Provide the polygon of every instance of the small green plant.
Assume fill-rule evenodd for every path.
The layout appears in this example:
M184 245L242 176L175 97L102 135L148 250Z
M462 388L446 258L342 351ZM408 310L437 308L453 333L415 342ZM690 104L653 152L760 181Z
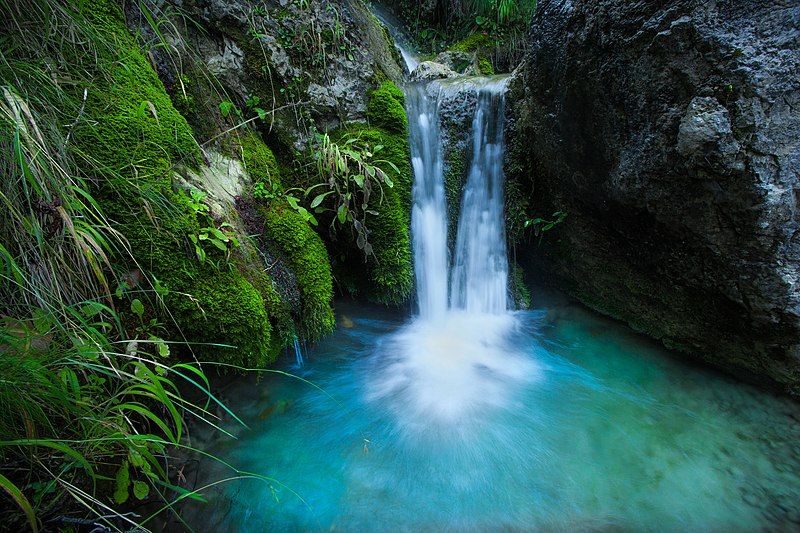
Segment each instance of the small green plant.
M288 193L294 190L301 191L300 189L292 189L286 193L282 191L280 187L275 183L268 184L264 182L260 182L255 185L253 192L253 197L258 200L271 201L276 199L283 198L292 209L302 216L304 221L317 227L318 222L314 216L304 207L300 203L300 199Z
M567 217L567 213L563 211L557 211L552 214L551 219L538 218L528 219L524 220L523 228L527 229L527 228L532 227L534 231L534 235L540 238L545 232L549 231L564 221Z
M228 223L217 224L211 216L209 207L204 201L206 194L196 189L192 189L188 203L198 220L203 225L197 234L189 234L189 238L193 243L198 260L203 264L208 257L204 244L208 243L223 253L226 261L230 258L231 250L239 247L240 243L233 231L233 226Z
M378 215L376 211L370 209L370 203L376 188L380 195L379 204L383 198L383 186L393 187L393 183L389 176L380 166L385 165L399 173L395 164L390 161L376 157L384 149L382 145L364 142L357 136L345 135L340 142L334 142L327 133L317 136L317 143L315 153L317 172L322 182L305 190L305 196L309 197L312 191L322 187L329 190L315 194L309 207L321 213L330 208L335 214L330 225L350 225L355 232L357 245L368 256L372 255L372 247L368 240L369 233L367 219L368 215ZM333 206L327 209L323 204L329 197L333 199Z
M248 110L256 113L260 120L266 120L268 112L259 106L261 99L256 95L251 95L246 99L245 105Z

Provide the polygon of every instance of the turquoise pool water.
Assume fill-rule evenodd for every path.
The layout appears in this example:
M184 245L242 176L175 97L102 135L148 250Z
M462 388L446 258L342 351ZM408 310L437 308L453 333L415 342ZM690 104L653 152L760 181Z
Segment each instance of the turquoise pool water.
M274 481L231 481L208 492L210 504L187 510L186 519L199 531L303 531L644 530L789 530L800 528L800 406L697 366L688 365L650 341L565 299L540 294L536 309L486 321L468 317L430 326L378 308L338 305L339 330L307 353L304 368L291 368L294 357L287 357L285 369L314 384L280 375L238 383L223 394L250 428L237 430L238 440L219 439L210 450L243 470L268 476ZM231 472L205 465L206 482Z

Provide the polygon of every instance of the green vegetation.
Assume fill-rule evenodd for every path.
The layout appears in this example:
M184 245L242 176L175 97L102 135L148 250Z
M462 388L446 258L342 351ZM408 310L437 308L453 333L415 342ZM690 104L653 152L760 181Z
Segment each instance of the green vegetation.
M517 65L524 54L526 43L524 37L537 5L536 0L437 0L433 2L423 2L419 0L401 0L397 2L386 2L387 6L395 11L413 30L418 39L418 45L423 52L437 53L447 49L476 54L480 73L484 75L493 75L496 69L507 73Z
M381 84L379 88L372 90L368 94L367 118L372 126L382 128L388 132L407 135L408 129L408 121L404 106L405 97L401 89L391 82L386 81Z
M327 252L321 240L300 214L295 211L282 198L271 202L262 210L266 235L285 259L291 269L296 275L301 294L302 311L301 315L300 334L304 339L315 340L333 330L335 323L334 316L330 305L333 287Z
M173 188L175 168L201 166L201 153L190 126L179 111L199 115L196 88L184 75L170 97L141 48L127 30L119 6L112 0L70 3L53 0L26 0L0 6L0 229L0 396L4 414L0 419L0 485L18 512L0 507L6 527L36 529L55 514L82 514L113 529L128 529L153 518L123 515L131 501L147 500L166 511L174 499L200 498L167 468L175 449L184 447L185 416L211 421L207 407L225 408L211 395L202 364L180 362L191 355L225 366L264 368L299 331L310 340L332 329L330 270L322 241L295 211L270 206L266 219L279 246L297 270L303 297L302 309L295 317L265 268L250 242L234 225L213 215L203 193L192 189L189 193ZM251 172L267 181L277 174L277 161L253 133L243 136L243 159ZM203 401L193 404L182 393L192 387ZM208 122L207 136L218 126Z
M380 303L401 303L409 297L413 284L413 273L410 236L411 191L413 182L407 133L408 127L402 91L391 82L384 82L369 94L368 111L369 125L352 123L330 135L338 152L346 157L334 157L321 176L325 180L338 164L344 171L344 180L355 180L355 196L339 195L332 208L335 213L347 212L351 205L356 208L353 225L356 247L367 252L366 264L356 264L356 258L345 249L337 249L332 255L336 260L337 276L348 289ZM381 187L376 191L373 186L363 187L366 182L361 176L369 176ZM370 195L379 195L378 200L370 199ZM367 204L368 208L358 209L359 205ZM368 166L360 165L357 161L365 161Z

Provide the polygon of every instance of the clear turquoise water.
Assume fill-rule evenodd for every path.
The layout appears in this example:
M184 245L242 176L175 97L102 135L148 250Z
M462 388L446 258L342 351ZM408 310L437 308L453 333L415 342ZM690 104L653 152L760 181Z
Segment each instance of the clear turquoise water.
M239 468L271 477L274 481L237 480L214 488L208 505L187 510L186 519L200 531L240 531L601 530L791 530L800 528L800 406L683 361L622 326L557 297L538 296L538 309L515 313L498 339L486 339L483 330L498 327L488 323L459 324L460 333L441 324L432 332L400 315L373 308L339 306L340 328L307 354L304 369L286 368L321 388L282 375L238 383L224 394L250 428L238 431L238 440L222 439L211 450ZM230 473L206 466L203 474L210 479Z

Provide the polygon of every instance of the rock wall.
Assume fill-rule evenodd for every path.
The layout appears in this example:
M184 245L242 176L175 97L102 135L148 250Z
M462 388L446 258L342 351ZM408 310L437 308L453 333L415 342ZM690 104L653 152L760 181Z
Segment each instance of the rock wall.
M530 216L547 215L557 210L568 211L567 220L544 237L539 245L535 239L516 248L527 256L530 275L557 283L590 306L616 317L674 347L730 371L774 383L785 390L800 394L800 286L797 205L800 161L800 7L794 1L717 1L541 0L529 36L531 51L510 85L508 178L530 201Z

